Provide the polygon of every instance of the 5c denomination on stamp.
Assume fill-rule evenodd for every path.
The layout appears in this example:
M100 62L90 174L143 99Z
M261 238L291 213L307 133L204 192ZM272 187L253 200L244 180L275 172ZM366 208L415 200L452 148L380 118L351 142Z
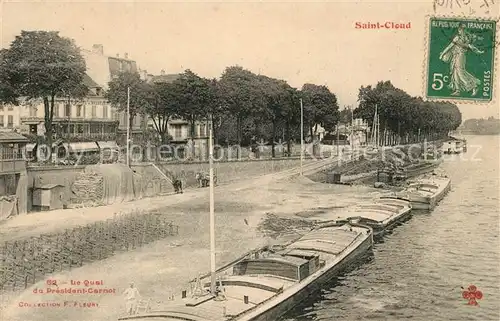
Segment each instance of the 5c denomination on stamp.
M429 99L474 101L479 102L491 102L493 97L495 62L496 20L480 20L472 18L445 18L431 17L429 21L429 27L425 95Z

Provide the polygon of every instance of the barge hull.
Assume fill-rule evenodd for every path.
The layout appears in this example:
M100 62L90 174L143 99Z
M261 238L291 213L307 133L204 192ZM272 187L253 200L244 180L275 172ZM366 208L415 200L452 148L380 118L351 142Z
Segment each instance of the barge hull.
M295 293L275 305L269 309L255 316L243 316L239 318L229 319L232 321L275 321L306 299L311 295L322 288L322 285L329 282L333 278L337 276L354 261L362 257L372 248L373 242L372 237L368 237L350 253L341 260L311 282L305 285Z

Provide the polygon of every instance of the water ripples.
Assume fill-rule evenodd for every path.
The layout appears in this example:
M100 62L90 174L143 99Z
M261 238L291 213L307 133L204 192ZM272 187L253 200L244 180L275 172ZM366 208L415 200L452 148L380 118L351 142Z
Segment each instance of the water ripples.
M446 161L442 166L449 174L452 180L452 190L432 213L415 212L412 219L400 226L380 243L375 246L372 254L357 268L334 280L320 293L315 295L286 315L281 321L326 320L414 320L420 321L461 320L500 321L499 250L499 181L498 136L469 137L469 144L484 146L477 157L482 161ZM484 294L479 307L467 306L461 292L471 284L475 284Z

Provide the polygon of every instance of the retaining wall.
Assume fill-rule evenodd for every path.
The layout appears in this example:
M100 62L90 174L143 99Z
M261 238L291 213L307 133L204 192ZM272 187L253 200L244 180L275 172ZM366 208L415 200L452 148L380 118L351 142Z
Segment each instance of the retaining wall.
M219 183L235 181L247 178L279 171L300 165L300 158L288 158L236 161L214 162L214 172L217 177ZM33 186L38 186L46 184L59 184L64 186L63 190L65 194L66 199L70 199L74 197L71 191L71 188L77 176L84 170L85 166L72 166L28 167L28 188L27 207L28 211L32 210L32 200ZM150 164L134 164L130 167L138 174L135 183L142 191L138 194L144 197L150 197L172 192L174 187ZM195 178L196 173L202 171L208 173L209 167L208 162L187 162L185 163L158 163L155 165L170 177L176 177L182 180L185 188L193 187L197 185Z

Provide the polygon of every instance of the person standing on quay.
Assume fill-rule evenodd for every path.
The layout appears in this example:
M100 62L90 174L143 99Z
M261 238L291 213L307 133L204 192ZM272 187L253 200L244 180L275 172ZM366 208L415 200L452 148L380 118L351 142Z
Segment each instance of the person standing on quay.
M137 308L137 303L140 296L138 289L134 287L134 283L130 283L130 287L126 289L123 293L125 297L126 303L126 310L129 315L131 315L135 313Z

